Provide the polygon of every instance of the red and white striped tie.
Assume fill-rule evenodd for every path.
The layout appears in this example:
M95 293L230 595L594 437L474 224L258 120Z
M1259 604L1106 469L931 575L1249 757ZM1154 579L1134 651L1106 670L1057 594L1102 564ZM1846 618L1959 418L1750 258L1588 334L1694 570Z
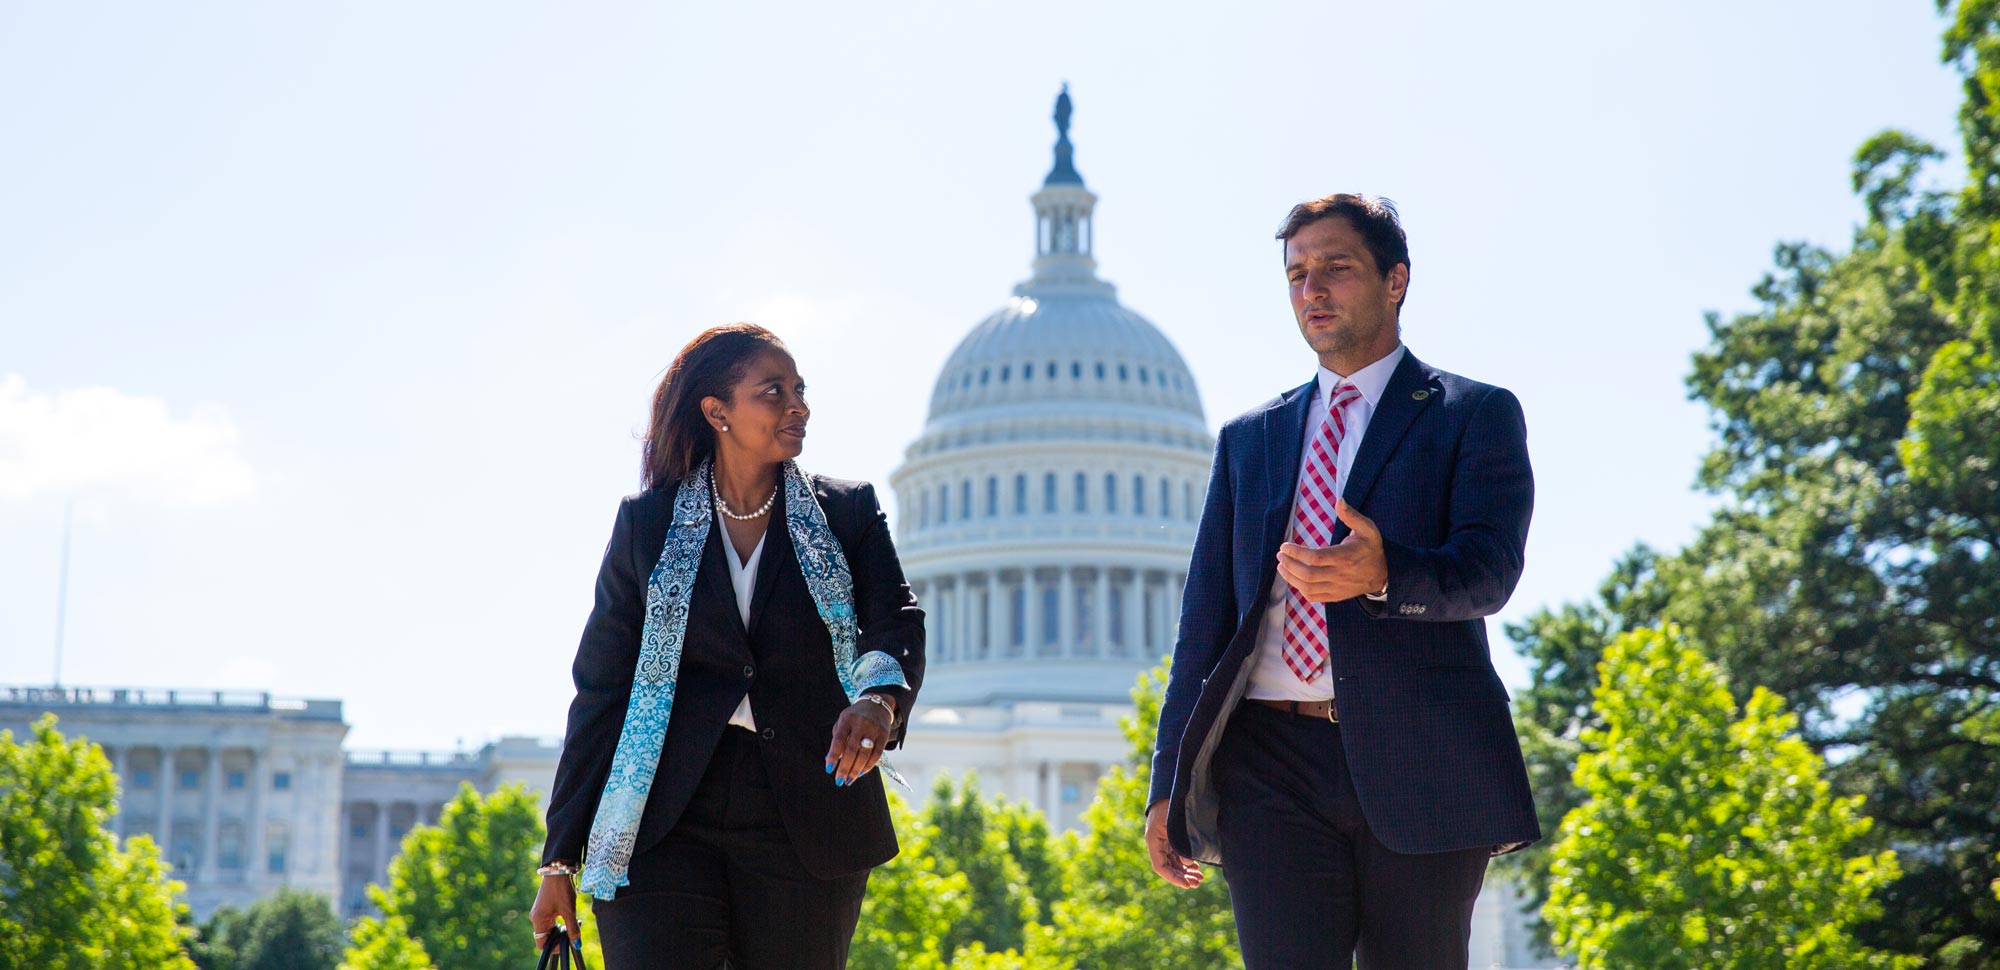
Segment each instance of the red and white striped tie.
M1336 461L1345 432L1346 407L1361 396L1356 386L1344 382L1335 389L1325 415L1312 437L1303 459L1289 541L1316 549L1330 545L1336 521L1335 504ZM1330 653L1323 605L1308 601L1296 588L1287 587L1283 656L1290 669L1303 682L1310 682L1320 676Z

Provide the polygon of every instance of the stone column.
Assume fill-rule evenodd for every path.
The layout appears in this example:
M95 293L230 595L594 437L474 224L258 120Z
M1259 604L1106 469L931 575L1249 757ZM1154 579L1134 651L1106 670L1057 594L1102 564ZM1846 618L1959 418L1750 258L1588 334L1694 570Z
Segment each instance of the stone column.
M212 746L207 749L207 765L204 804L204 829L200 863L197 868L207 880L214 881L219 873L219 833L221 809L222 777L222 750L220 746Z
M1172 641L1170 631L1173 625L1169 615L1167 588L1168 583L1163 573L1154 597L1155 635L1161 645L1160 649L1165 650L1169 648Z
M159 799L155 836L164 856L168 859L172 859L173 786L176 781L173 748L163 745L160 749L160 766L156 776Z
M972 617L972 573L960 572L956 578L958 585L958 610L953 610L959 615L952 619L952 632L957 635L952 639L952 655L959 660L972 656L972 630L978 630L978 626Z
M1110 657L1116 654L1111 644L1109 633L1110 596L1109 571L1107 567L1099 566L1096 571L1093 599L1093 611L1092 618L1093 638L1096 644L1096 657Z
M249 796L245 822L245 881L255 884L266 880L266 828L264 798L269 785L267 759L253 746L249 751L250 763L246 772Z
M388 864L393 856L394 847L390 841L389 802L375 802L377 827L375 857L372 868L377 875L376 880L379 884L387 885Z
M996 568L988 572L984 599L987 605L987 640L980 654L980 659L989 659L1002 655L1006 641L1008 605L1005 596L1005 588L1001 581L1001 572Z
M1011 787L1014 799L1025 804L1035 804L1036 798L1034 767L1026 762L1016 760Z
M128 833L128 820L130 815L132 783L130 778L129 745L121 745L111 750L113 768L118 780L117 812L113 824L115 834L122 840Z
M1152 656L1152 647L1146 640L1142 609L1143 605L1143 585L1141 572L1134 569L1125 584L1122 604L1125 646L1132 656L1147 658Z
M1058 762L1048 762L1043 765L1045 781L1043 810L1048 825L1052 833L1060 830L1062 823L1062 804L1061 797L1062 775L1062 764Z
M1073 657L1075 650L1077 617L1074 572L1074 567L1063 566L1059 578L1059 614L1060 618L1058 642L1060 646L1059 652L1062 657Z
M1023 656L1035 656L1041 642L1044 621L1042 617L1043 604L1035 567L1029 566L1023 568L1024 618Z

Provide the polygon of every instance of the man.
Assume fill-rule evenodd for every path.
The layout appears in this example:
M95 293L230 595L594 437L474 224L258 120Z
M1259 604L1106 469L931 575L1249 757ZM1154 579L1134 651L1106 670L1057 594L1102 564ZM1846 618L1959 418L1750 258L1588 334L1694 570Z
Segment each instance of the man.
M1400 343L1399 314L1410 282L1407 241L1391 202L1338 193L1293 207L1279 233L1297 327L1320 361L1315 379L1226 423L1219 437L1156 741L1145 836L1153 868L1174 886L1198 886L1203 862L1223 866L1247 968L1321 968L1465 968L1472 910L1489 857L1536 841L1541 835L1504 688L1492 667L1483 617L1503 606L1521 574L1533 489L1521 408L1512 393L1425 366Z

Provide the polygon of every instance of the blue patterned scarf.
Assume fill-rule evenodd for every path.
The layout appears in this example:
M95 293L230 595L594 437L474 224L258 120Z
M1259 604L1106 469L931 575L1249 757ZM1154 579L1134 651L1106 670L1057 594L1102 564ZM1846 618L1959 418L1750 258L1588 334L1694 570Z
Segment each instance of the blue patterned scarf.
M665 739L684 642L691 593L714 516L711 487L712 462L706 461L679 485L665 545L648 583L640 651L625 719L587 844L578 890L602 900L611 900L618 888L628 884L628 864ZM832 640L834 669L851 703L866 689L887 686L908 687L897 659L879 650L855 656L858 631L849 565L803 472L790 460L781 466L787 529L810 594ZM901 780L885 761L879 765L892 780Z

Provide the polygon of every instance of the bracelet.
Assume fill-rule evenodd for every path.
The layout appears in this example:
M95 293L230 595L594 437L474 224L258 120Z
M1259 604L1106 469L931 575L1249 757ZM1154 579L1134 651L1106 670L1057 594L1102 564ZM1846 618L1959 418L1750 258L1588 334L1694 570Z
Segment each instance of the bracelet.
M536 870L537 875L544 877L555 876L559 875L572 877L579 872L579 867L571 863L556 861L540 867Z
M860 695L860 700L871 701L885 708L889 713L893 722L896 715L895 707L893 702L879 694L871 693L864 693Z

